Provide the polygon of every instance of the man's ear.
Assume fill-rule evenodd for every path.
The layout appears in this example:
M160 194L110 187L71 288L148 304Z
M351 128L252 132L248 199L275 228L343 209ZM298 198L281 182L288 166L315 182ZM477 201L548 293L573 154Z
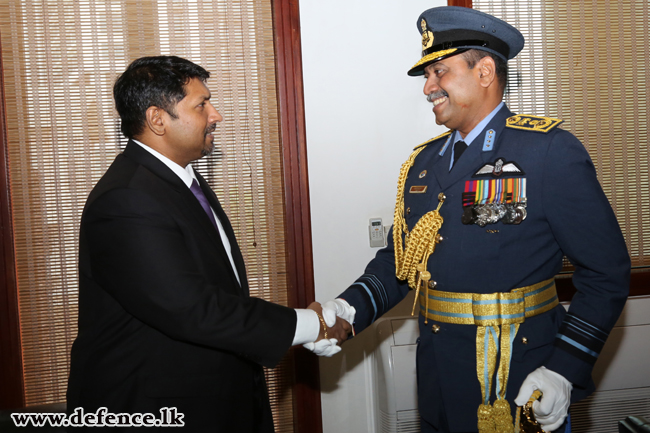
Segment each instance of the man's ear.
M480 84L484 87L488 87L497 80L496 73L496 66L493 58L486 56L481 58L477 65L478 68Z
M158 107L154 106L150 106L146 112L146 124L148 129L152 131L155 135L162 136L165 132L165 124L163 115L165 112L164 110Z

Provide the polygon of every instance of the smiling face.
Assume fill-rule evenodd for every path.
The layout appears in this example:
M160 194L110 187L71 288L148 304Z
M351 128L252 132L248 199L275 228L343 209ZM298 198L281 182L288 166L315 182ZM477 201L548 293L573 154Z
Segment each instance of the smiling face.
M463 55L455 55L431 64L424 69L426 81L423 90L427 98L434 106L433 111L436 117L436 123L460 132L464 138L494 107L486 112L485 87L482 83L482 68L478 64L471 70Z
M218 123L224 119L210 103L211 94L201 79L193 78L185 86L186 96L176 104L173 115L166 112L162 114L165 126L164 134L167 152L162 152L175 162L184 167L189 163L211 153L214 147L214 138L212 134Z

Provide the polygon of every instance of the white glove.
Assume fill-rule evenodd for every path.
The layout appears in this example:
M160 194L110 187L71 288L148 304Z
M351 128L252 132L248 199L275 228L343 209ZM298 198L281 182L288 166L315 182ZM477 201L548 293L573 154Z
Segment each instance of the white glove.
M528 401L535 390L541 391L543 395L539 400L533 402L532 407L535 417L545 431L551 432L559 428L567 417L572 388L572 384L563 376L542 366L528 375L521 387L515 402L517 406L524 406Z
M353 325L356 312L355 308L349 305L347 301L337 298L338 299L331 300L322 305L322 315L328 327L331 327L335 325L337 316L347 321L352 327Z
M317 342L310 342L302 345L303 347L319 356L330 357L337 353L341 351L341 347L337 345L337 339L333 338L331 339L322 339Z

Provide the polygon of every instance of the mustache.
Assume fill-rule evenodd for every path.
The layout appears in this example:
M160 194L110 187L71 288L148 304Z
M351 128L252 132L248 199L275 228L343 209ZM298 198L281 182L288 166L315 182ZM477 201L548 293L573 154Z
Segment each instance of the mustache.
M438 90L440 91L430 93L426 98L429 103L432 103L433 101L442 97L448 97L448 93L447 92L443 90Z
M207 135L215 131L217 126L217 124L215 123L210 125L205 129L205 135Z

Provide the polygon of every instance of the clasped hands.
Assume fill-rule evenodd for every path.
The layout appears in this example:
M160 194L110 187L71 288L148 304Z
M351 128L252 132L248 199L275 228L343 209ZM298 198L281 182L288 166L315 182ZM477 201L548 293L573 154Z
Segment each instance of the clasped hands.
M341 299L326 302L323 306L317 302L311 303L307 308L316 312L325 323L325 327L321 326L317 340L303 345L307 349L315 353L316 355L330 357L337 353L341 350L340 344L345 341L352 330L352 324L354 321L355 309Z

